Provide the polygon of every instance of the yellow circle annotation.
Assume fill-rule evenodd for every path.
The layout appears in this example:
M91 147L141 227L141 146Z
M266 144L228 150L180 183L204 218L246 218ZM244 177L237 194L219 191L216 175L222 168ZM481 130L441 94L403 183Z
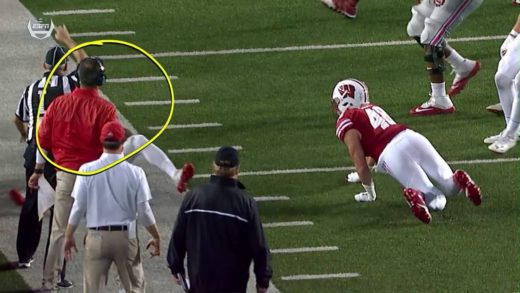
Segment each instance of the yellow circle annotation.
M174 93L172 84L168 74L164 68L152 55L142 48L132 43L120 40L110 39L104 39L102 40L96 40L82 43L68 50L64 56L59 61L51 70L49 76L53 76L58 67L70 54L79 49L89 46L102 46L105 44L115 44L122 45L133 48L143 54L159 68L164 76L168 84L171 97L171 108L167 120L158 133L154 136L145 144L123 157L99 169L86 172L70 169L62 166L50 159L42 149L39 140L38 134L40 122L40 111L43 105L44 99L40 99L40 100L37 112L36 127L36 143L38 149L47 162L51 163L55 167L63 171L77 175L88 176L94 175L102 172L126 160L139 152L155 141L164 131L169 124L173 116L174 108ZM42 91L41 97L45 96L47 88L51 79L47 78L46 82Z

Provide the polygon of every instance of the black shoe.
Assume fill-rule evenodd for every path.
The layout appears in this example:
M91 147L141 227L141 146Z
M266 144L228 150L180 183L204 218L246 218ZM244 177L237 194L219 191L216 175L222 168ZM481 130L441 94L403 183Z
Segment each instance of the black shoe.
M72 282L71 282L67 280L64 279L62 280L61 281L57 283L58 288L72 288L73 286Z

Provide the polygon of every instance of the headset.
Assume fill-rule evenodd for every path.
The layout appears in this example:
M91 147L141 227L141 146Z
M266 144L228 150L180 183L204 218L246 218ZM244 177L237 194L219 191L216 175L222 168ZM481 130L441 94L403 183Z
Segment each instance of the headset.
M103 62L100 58L96 57L87 57L78 63L76 71L76 74L80 83L80 69L82 65L87 59L92 60L96 62L98 66L97 71L95 72L95 76L93 73L92 79L93 77L97 86L102 86L106 81L106 76Z

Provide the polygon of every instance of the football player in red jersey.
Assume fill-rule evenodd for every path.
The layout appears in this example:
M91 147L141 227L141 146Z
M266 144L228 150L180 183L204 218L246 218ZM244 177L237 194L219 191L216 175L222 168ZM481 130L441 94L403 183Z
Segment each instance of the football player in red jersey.
M359 202L367 202L376 200L375 188L367 161L367 157L376 164L375 168L380 172L389 174L404 187L404 195L415 216L425 223L429 223L431 219L430 210L443 210L446 203L445 195L450 196L455 195L464 190L467 197L476 205L481 205L481 196L480 189L465 171L459 170L453 172L446 162L425 137L401 124L396 123L383 109L369 102L368 89L364 83L355 79L346 79L336 84L332 96L332 108L339 117L336 124L336 135L347 147L361 182L366 191L355 195L355 200Z

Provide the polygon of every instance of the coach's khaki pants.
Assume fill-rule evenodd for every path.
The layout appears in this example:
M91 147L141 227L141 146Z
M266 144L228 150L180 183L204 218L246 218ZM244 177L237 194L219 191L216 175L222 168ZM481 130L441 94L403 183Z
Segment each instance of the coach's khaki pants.
M112 263L116 264L117 269L122 288L128 293L132 293L145 292L145 285L143 268L140 256L139 243L137 238L129 239L127 231L101 231L89 230L87 234L83 269L84 283L84 292L89 293L93 293L104 292L105 285L107 280L109 269Z
M43 288L53 288L55 284L54 278L56 274L62 267L64 256L64 236L73 202L71 195L76 177L76 175L61 171L57 171L57 182L55 194L54 213L49 248L43 274Z

